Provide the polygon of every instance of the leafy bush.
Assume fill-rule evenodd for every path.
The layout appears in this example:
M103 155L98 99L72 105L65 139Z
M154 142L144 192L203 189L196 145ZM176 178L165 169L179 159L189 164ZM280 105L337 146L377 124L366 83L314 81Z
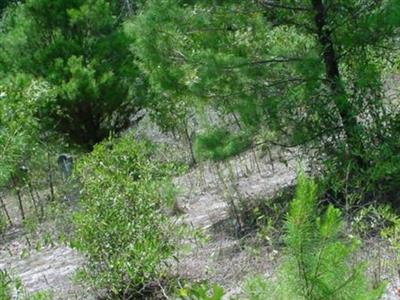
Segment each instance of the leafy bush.
M173 247L168 235L172 231L171 224L161 212L162 204L171 201L163 196L159 188L174 170L174 165L169 163L158 163L152 155L152 146L146 142L135 142L131 136L126 136L118 140L111 140L97 145L92 153L86 156L77 166L77 171L83 186L81 200L81 210L75 215L76 236L73 245L87 255L88 259L86 277L93 286L110 291L112 294L120 296L124 293L136 293L150 281L158 277L161 271L160 263L172 255Z
M9 275L5 270L0 270L0 299L11 299L11 288L12 280Z
M251 299L377 299L381 296L383 284L379 289L371 290L363 273L365 269L363 265L355 265L349 260L357 248L357 242L343 239L342 219L339 210L329 205L322 217L319 217L316 198L317 188L315 183L302 175L299 175L296 196L291 205L286 224L285 245L285 254L283 263L279 269L277 278L269 283L258 278L250 280L247 285L247 293Z
M42 80L33 80L30 76L21 75L13 77L9 76L0 80L0 187L6 191L11 189L18 190L21 195L20 213L23 218L28 217L34 212L33 218L43 220L46 195L42 192L49 189L49 199L55 200L57 192L55 187L61 180L59 173L54 171L58 169L56 160L57 154L64 152L66 148L72 149L64 143L63 139L43 127L38 117L39 112L42 107L53 101L53 95L47 83Z
M383 204L372 204L360 208L359 210L354 212L351 223L353 231L359 236L363 238L373 237L379 236L382 232L386 232L391 231L391 229L399 225L400 225L400 219L391 206Z
M394 113L390 115L383 115L384 122L376 128L372 128L368 130L369 138L374 137L373 141L368 142L368 136L362 136L366 143L364 152L357 154L366 162L362 166L348 159L349 156L348 151L354 151L354 149L348 149L343 145L319 161L317 164L324 165L323 175L323 182L327 188L329 197L346 204L348 208L358 208L360 203L363 204L373 202L391 203L396 204L400 198L400 191L398 188L398 183L400 179L400 157L399 153L400 145L400 128L398 119L400 119L398 114ZM382 133L386 134L383 141L382 138Z
M270 296L270 286L263 276L256 276L251 278L250 279L249 277L245 283L245 292L247 296L248 299L255 300L261 300L268 299L268 297L273 298Z
M38 291L40 292L36 292L26 297L26 300L52 300L54 298L52 293L47 291Z
M219 161L224 160L232 156L236 155L240 153L246 149L251 145L251 141L247 135L243 134L234 134L225 129L217 128L197 136L195 141L194 148L195 155L198 160L208 160Z
M222 300L225 293L222 287L216 284L215 284L210 287L210 285L206 283L196 283L198 284L188 285L184 287L179 290L179 295L177 299L186 300Z
M41 103L46 102L49 96L46 85L38 81L31 81L27 78L23 76L10 80L0 82L0 155L1 159L0 164L0 186L8 182L11 176L22 163L27 161L35 152L39 142L39 128L37 120L34 115Z

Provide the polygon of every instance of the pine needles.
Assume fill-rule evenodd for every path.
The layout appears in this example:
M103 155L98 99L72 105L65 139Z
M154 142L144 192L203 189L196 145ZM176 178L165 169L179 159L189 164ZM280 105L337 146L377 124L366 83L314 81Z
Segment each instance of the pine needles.
M382 293L384 285L376 289L371 289L368 281L364 274L365 264L356 264L350 259L357 249L358 241L344 237L343 224L340 210L329 205L321 217L318 211L317 202L317 185L301 173L298 178L298 184L295 198L291 204L286 223L284 258L275 279L268 283L259 279L253 279L248 282L247 288L251 300L263 297L273 299L305 299L309 300L326 299L379 299ZM260 295L260 290L264 291L264 295Z

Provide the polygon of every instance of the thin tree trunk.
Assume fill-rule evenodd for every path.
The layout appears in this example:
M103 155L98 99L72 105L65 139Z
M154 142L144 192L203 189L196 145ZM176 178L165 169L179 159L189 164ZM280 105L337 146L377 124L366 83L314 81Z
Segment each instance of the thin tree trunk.
M47 152L48 170L48 180L50 189L50 193L51 201L54 201L55 197L53 181L52 170L50 158L50 154L51 153Z
M34 196L34 193L32 185L30 179L28 178L26 182L27 182L28 189L32 200L32 204L33 204L36 216L36 217L40 219L40 218L39 214L36 200Z
M43 220L44 216L44 209L43 204L44 206L44 201L42 199L39 194L36 186L35 185L34 191L36 195L36 198L38 202L37 202L39 206L40 212L40 217L39 215L40 220Z
M326 78L334 101L342 122L348 145L352 153L351 155L355 160L360 168L365 166L365 162L363 158L364 148L360 134L360 125L357 120L357 116L354 108L352 104L348 99L345 91L341 83L341 75L339 69L339 65L331 35L331 31L327 25L326 18L326 8L321 0L311 0L312 6L315 14L315 18L314 20L317 31L319 42L322 48L322 53L325 66Z
M13 223L7 209L3 198L0 195L0 203L7 218L9 222L10 226L13 226Z
M22 197L20 192L20 188L17 185L17 179L16 181L15 177L12 177L13 182L14 186L14 187L16 191L18 202L19 207L22 219L24 221L26 217L25 216L25 211L23 206Z
M191 163L192 166L195 166L197 163L194 153L193 148L193 141L192 137L189 132L188 126L189 125L185 124L184 133L185 133L189 148L192 162Z

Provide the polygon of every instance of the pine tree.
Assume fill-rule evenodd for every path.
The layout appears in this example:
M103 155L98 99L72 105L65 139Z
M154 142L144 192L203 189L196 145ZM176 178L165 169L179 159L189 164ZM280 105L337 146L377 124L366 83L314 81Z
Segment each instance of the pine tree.
M10 8L5 14L0 33L0 73L15 77L19 74L27 74L34 78L42 78L50 84L54 97L54 101L41 108L38 116L49 129L55 129L69 137L73 141L90 147L109 135L109 131L120 131L129 126L130 118L141 106L146 94L145 82L133 61L135 57L129 52L130 41L122 29L122 23L126 14L122 2L113 0L27 0L26 2Z
M317 185L301 173L298 180L295 198L291 204L286 223L284 255L282 262L273 281L268 282L259 278L248 281L247 288L251 300L264 299L304 299L308 300L327 299L347 299L352 300L379 299L383 291L383 284L375 290L371 288L365 275L365 265L355 263L352 259L357 250L357 241L345 238L340 210L329 205L321 217L317 205Z
M337 163L350 162L358 169L365 170L370 166L368 154L376 145L392 135L385 126L388 117L383 100L382 80L384 69L389 66L395 48L400 19L400 1L324 1L320 0L284 1L253 0L249 1L181 1L163 0L149 2L143 11L126 29L134 38L135 52L139 58L140 67L148 77L152 90L163 99L154 102L153 108L161 120L172 114L178 119L186 116L181 111L188 111L187 107L212 107L226 114L238 114L243 125L252 128L249 132L256 133L262 129L274 133L264 142L286 146L311 145L321 153L338 158Z

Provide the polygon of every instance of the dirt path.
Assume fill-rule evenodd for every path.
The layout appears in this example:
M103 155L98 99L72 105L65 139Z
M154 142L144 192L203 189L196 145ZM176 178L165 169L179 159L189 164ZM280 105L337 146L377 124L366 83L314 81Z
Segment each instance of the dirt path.
M0 269L6 269L12 275L18 277L21 281L27 293L33 293L39 291L51 291L54 295L55 299L83 299L73 282L72 277L77 267L81 265L83 261L81 256L68 247L61 246L57 247L44 249L30 253L27 257L23 258L20 256L13 254L0 253L1 258L0 265Z
M179 199L180 205L186 209L185 222L192 225L196 228L201 228L206 229L222 220L227 218L229 197L244 199L249 199L259 197L269 198L280 189L294 183L296 173L296 162L294 158L289 156L286 162L279 161L277 157L272 157L274 164L269 157L259 158L259 154L249 151L223 164L205 164L180 177L175 180L175 184L181 192Z
M44 247L37 251L32 249L21 234L18 238L5 244L0 247L0 269L5 269L13 278L21 280L25 293L30 294L39 291L49 291L54 295L54 299L86 299L85 295L84 291L73 282L73 276L77 268L82 265L84 260L77 252L68 247L59 245Z
M269 274L274 270L276 262L276 254L271 248L264 245L256 245L257 241L252 239L238 239L232 231L234 226L228 212L230 199L245 201L259 197L267 198L273 196L279 189L295 183L297 161L292 156L285 163L277 159L277 155L273 157L273 164L269 157L259 158L259 154L250 151L223 164L217 165L210 164L202 166L175 180L182 193L179 199L180 205L187 212L183 217L185 223L202 232L209 240L204 244L191 243L192 249L187 255L182 255L178 267L178 275L197 281L205 279L221 284L230 296L239 292L244 279L252 274Z

